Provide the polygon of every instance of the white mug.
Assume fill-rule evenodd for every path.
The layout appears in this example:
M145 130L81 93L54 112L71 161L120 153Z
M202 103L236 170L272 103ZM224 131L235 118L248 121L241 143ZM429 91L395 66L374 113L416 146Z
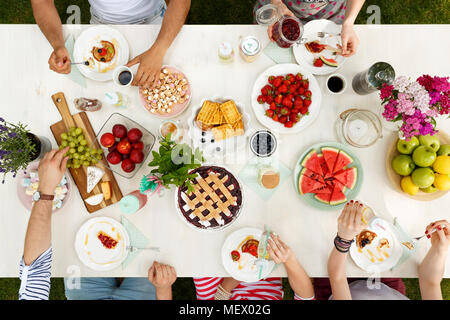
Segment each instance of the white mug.
M347 85L347 82L345 78L342 74L336 73L335 74L331 74L326 80L326 83L325 83L328 93L335 95L343 93L346 89ZM332 77L336 77L340 78L343 82L343 86L341 90L339 92L335 92L331 91L328 87L328 82Z
M117 85L123 87L130 86L133 80L134 76L132 70L126 66L119 66L114 69L113 76L113 82ZM125 85L121 84L119 81L119 75L124 71L129 71L131 75L131 79L129 83Z

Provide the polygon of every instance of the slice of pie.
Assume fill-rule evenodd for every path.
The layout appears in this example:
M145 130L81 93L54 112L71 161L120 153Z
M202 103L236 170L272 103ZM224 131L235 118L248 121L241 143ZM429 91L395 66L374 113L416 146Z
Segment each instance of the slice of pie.
M242 205L242 193L240 185L236 178L228 171L222 167L212 166L204 166L191 171L192 174L197 173L197 177L192 184L194 188L194 192L188 192L187 187L182 187L178 188L178 206L185 219L191 224L200 229L220 229L228 225L235 220L239 213Z

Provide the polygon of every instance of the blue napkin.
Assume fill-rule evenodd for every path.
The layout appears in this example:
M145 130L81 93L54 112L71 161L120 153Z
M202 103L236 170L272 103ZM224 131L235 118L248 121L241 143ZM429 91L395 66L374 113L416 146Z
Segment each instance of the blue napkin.
M121 222L127 231L130 241L130 245L134 247L144 248L148 246L149 242L148 238L143 235L129 220L122 215L121 218ZM122 269L126 268L142 250L136 250L132 252L128 252L127 258L123 261L122 265Z
M263 52L276 63L278 64L287 63L296 63L292 50L292 48L282 48L278 46L275 42L271 42L264 48Z
M402 244L403 253L397 264L393 267L390 269L393 270L396 268L408 259L416 252L419 245L418 242L413 240L402 228L397 221L397 218L394 218L394 223L393 221L394 229L395 233L396 231L396 235L400 243L407 242L409 242L414 247L411 249Z
M253 157L239 173L238 175L241 180L252 189L264 200L268 200L279 188L282 184L291 174L291 170L289 169L275 158L270 157L268 158L261 158ZM280 183L276 188L272 189L267 189L261 186L258 181L259 168L257 168L261 165L269 165L278 170L280 174Z
M84 77L81 73L76 65L72 65L71 69L71 73L67 75L69 79L77 83L84 88L86 88L86 82ZM73 56L74 43L74 39L73 35L69 35L65 43L65 46L68 51L70 55L71 62L75 62Z

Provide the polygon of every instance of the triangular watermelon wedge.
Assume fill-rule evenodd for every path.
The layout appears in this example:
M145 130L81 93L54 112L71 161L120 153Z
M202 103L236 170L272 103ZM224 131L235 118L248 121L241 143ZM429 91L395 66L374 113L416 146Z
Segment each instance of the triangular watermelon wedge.
M341 170L348 165L353 162L353 160L345 151L341 150L340 150L333 169L333 173L335 173Z
M323 179L326 179L332 177L332 173L333 172L329 171L327 164L323 155L321 153L318 157L323 174Z
M339 149L338 149L331 147L323 147L322 149L321 147L322 154L326 162L328 169L329 172L332 173L334 168L335 163L339 153Z
M306 175L300 175L299 180L299 190L302 195L303 195L307 193L314 193L314 191L322 187L323 183L317 181L310 178Z
M334 176L334 178L344 185L349 189L353 189L356 183L357 179L357 169L356 167L352 167L344 170L338 171Z
M305 175L312 179L322 183L325 184L323 177L318 174L307 168L303 168L301 172L300 173L301 175Z
M342 184L337 181L336 182L334 185L333 191L331 196L329 200L329 204L332 205L338 205L347 201L347 199L344 193L342 192L346 189L345 188Z
M318 174L322 176L323 176L323 173L320 164L320 160L319 160L317 152L313 149L311 149L311 150L303 159L301 163L301 165L305 168L309 169Z

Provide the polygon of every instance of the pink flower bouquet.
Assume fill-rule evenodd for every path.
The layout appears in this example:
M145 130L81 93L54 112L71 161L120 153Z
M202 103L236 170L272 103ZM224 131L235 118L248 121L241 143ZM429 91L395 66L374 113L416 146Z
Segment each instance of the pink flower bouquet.
M435 117L442 115L448 115L450 111L450 88L449 77L432 77L428 75L424 75L413 81L403 76L401 76L395 79L392 85L385 84L381 87L380 98L384 107L382 115L387 121L395 122L402 121L400 128L400 134L408 141L414 136L431 134L429 135L433 135L438 132L435 128L436 124Z

